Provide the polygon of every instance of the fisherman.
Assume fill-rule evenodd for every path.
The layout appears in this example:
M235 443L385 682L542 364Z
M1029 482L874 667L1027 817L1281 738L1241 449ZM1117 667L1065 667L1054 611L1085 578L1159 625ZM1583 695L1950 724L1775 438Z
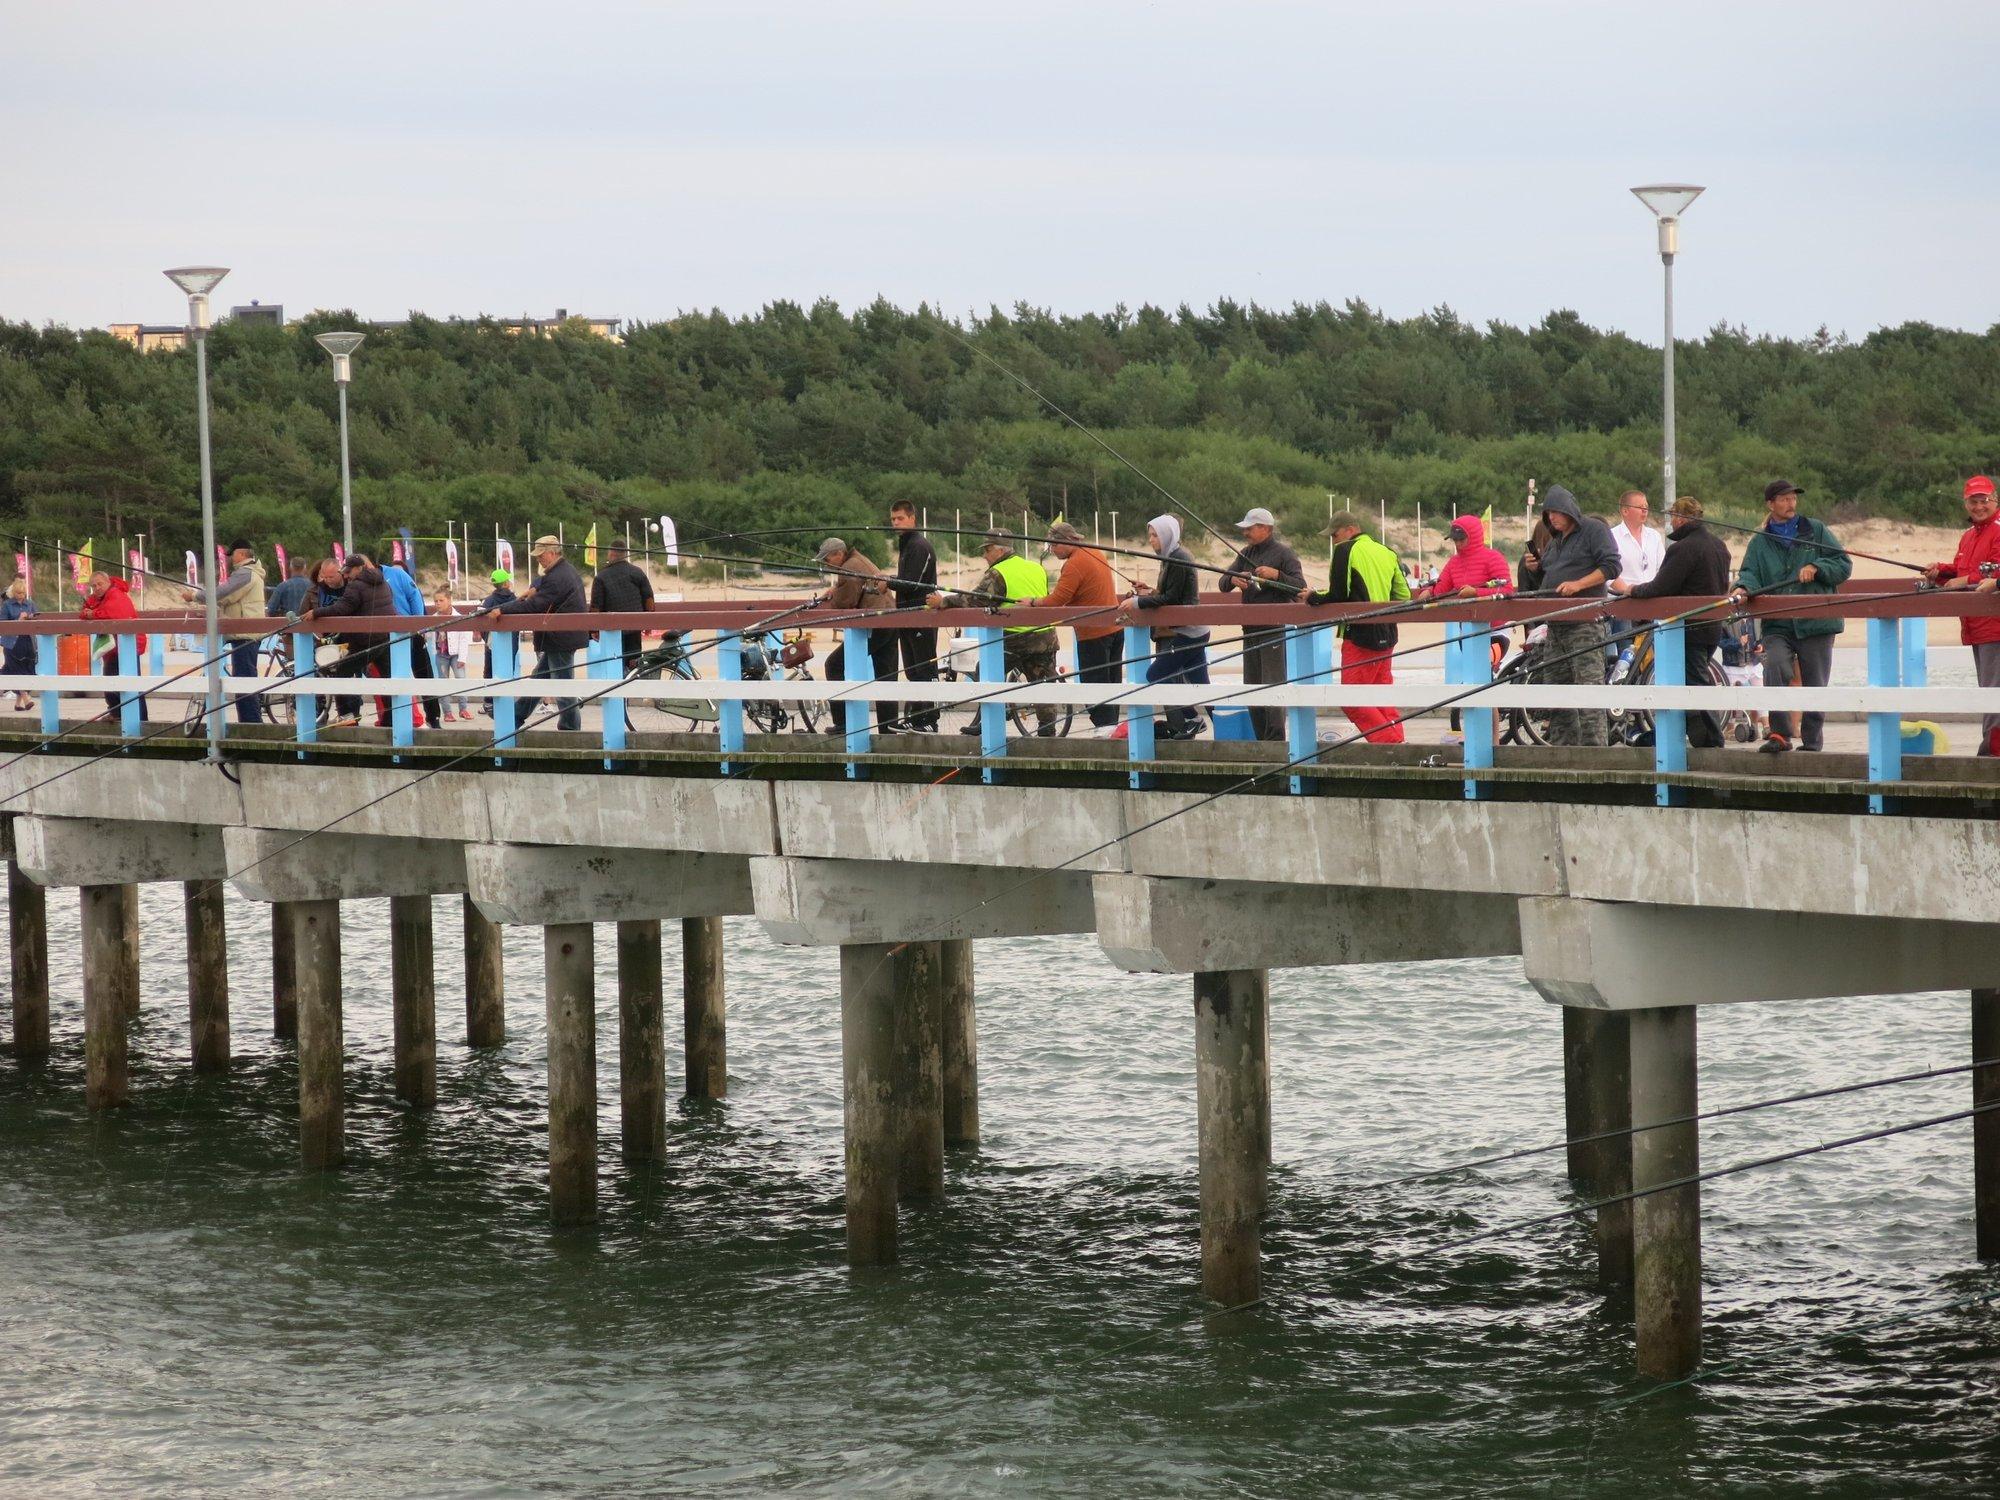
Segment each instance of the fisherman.
M343 564L323 563L320 577L321 601L300 615L302 624L331 618L392 616L397 612L392 589L366 553L349 552ZM389 636L371 633L351 632L333 637L343 649L340 659L320 670L319 676L336 679L383 675L381 663ZM343 727L358 723L360 702L357 696L336 697L337 717L331 727ZM387 727L388 717L386 699L376 698L377 727Z
M590 590L590 610L595 613L641 613L653 611L655 597L652 582L646 571L629 560L627 549L622 542L613 542L605 548L606 563L595 573ZM621 633L621 658L623 675L634 672L643 649L643 631L627 630Z
M556 615L586 612L585 591L579 574L564 556L564 543L553 534L535 538L531 554L541 569L529 593L487 610L487 618L496 620L504 615L529 614ZM588 647L588 630L551 630L544 626L533 633L536 662L532 677L565 680L573 678L576 653ZM559 730L580 730L581 715L575 698L557 699ZM518 711L517 724L526 724L544 699L525 699Z
M428 607L409 565L398 559L383 568L383 575L391 590L395 603L395 613L406 618L414 618L428 613ZM413 678L432 680L437 676L430 637L427 632L409 636L411 674ZM418 726L435 728L441 725L441 708L438 700L432 696L414 699ZM389 665L385 651L384 666Z
M1049 551L1063 564L1058 577L1044 602L1046 607L1071 607L1101 610L1098 618L1077 620L1071 627L1075 637L1078 681L1098 685L1116 685L1119 680L1121 627L1108 617L1120 600L1115 577L1104 553L1085 544L1077 528L1064 520L1051 525L1048 532ZM1109 729L1118 723L1119 713L1116 704L1098 703L1089 707L1090 722L1099 729Z
M1852 573L1852 560L1824 524L1797 511L1801 488L1782 478L1765 486L1767 522L1750 540L1740 569L1735 597L1740 604L1755 592L1826 596L1834 594ZM1834 636L1843 631L1843 622L1837 615L1806 618L1761 620L1767 684L1788 685L1795 669L1804 687L1825 687L1830 679ZM1761 753L1782 753L1793 749L1793 715L1774 709L1770 714L1770 731L1760 748ZM1798 748L1817 753L1823 745L1823 713L1809 712L1802 715Z
M1524 577L1536 591L1552 591L1563 597L1603 598L1607 582L1618 575L1621 566L1618 549L1602 519L1584 516L1572 494L1561 485L1551 485L1541 507L1551 533L1547 542L1524 557ZM1605 682L1603 657L1609 634L1603 619L1548 621L1544 663L1535 680L1547 685L1582 685L1602 688ZM1554 709L1549 711L1549 742L1556 745L1603 746L1609 743L1608 714L1603 710Z
M228 544L229 573L216 589L217 615L221 619L263 618L266 607L265 574L250 543L240 540ZM226 637L229 676L254 678L258 677L258 637L245 635ZM264 723L261 695L249 694L235 698L236 721L242 724ZM205 598L203 590L183 589L183 601L196 604Z
M1487 543L1484 522L1479 516L1468 513L1457 517L1447 531L1447 539L1455 549L1433 583L1425 586L1413 596L1416 602L1453 598L1503 597L1513 593L1512 569L1504 555ZM1489 651L1492 669L1497 669L1505 654L1507 628L1503 623L1489 632ZM1447 742L1462 743L1460 708L1451 709Z
M1310 593L1305 601L1316 607L1332 604L1365 603L1387 604L1411 599L1409 583L1393 550L1366 534L1360 517L1345 510L1332 517L1325 534L1334 542L1327 590ZM1338 626L1341 643L1341 682L1346 685L1392 685L1391 655L1400 636L1394 623L1362 622ZM1345 715L1370 743L1403 743L1406 737L1401 717L1391 708L1355 705L1344 708Z
M511 586L512 579L511 570L497 566L488 576L493 588L479 605L476 613L485 614L514 600L518 596ZM483 635L484 643L485 676L489 681L495 677L492 633L488 632ZM481 714L490 719L494 716L493 699L487 698L482 700Z
M1994 593L2000 586L2000 501L1993 478L1980 474L1966 480L1962 497L1969 526L1960 539L1953 561L1929 566L1923 576L1942 589ZM1978 685L1983 688L2000 688L2000 616L1965 616L1960 619L1961 641L1972 650ZM2000 756L2000 712L1983 716L1978 756Z
M988 567L972 591L930 594L928 608L965 607L1014 608L1024 601L1044 601L1051 590L1046 570L1039 564L1016 553L1008 536L996 529L988 531L982 545L982 557ZM1051 626L1009 627L1004 630L1004 659L1006 670L1019 672L1024 683L1052 682L1056 676L1057 637ZM1052 703L1034 705L1038 737L1054 737L1056 712ZM981 733L977 714L959 733L973 735Z
M936 553L926 536L917 529L917 507L906 498L893 501L888 512L897 554L897 568L889 587L898 611L920 611L938 584ZM900 627L885 633L899 653L904 677L911 682L936 682L938 675L936 658L937 630L926 627ZM912 702L902 705L902 728L912 732L935 733L940 730L937 704ZM893 704L884 708L893 714ZM896 674L892 663L890 675Z
M1729 591L1730 560L1726 546L1703 522L1703 506L1693 496L1680 496L1670 509L1668 543L1658 569L1649 581L1634 585L1615 579L1610 586L1613 592L1632 599L1721 596ZM1712 657L1725 636L1726 624L1718 618L1683 626L1684 662L1683 682L1688 686L1709 687ZM1720 748L1724 744L1719 713L1694 711L1685 714L1685 731L1689 744L1697 748ZM1636 744L1648 742L1634 737L1630 742Z
M87 593L78 610L79 617L89 620L136 619L138 611L131 597L128 582L99 569L91 573L87 581ZM98 656L99 671L107 675L116 675L118 671L118 637L106 636L107 646ZM104 697L108 710L116 712L122 704L122 695L106 693ZM148 721L147 698L141 694L136 701L141 722ZM148 640L143 634L136 637L135 650L143 656Z
M1241 592L1245 604L1296 604L1306 592L1304 571L1296 552L1278 538L1275 518L1267 508L1252 507L1236 525L1248 542L1218 583L1221 592ZM1282 684L1288 680L1285 656L1286 629L1282 626L1245 627L1242 633L1242 678L1247 685ZM1253 706L1248 710L1258 739L1276 742L1285 738L1284 710L1276 706Z
M1181 544L1181 524L1175 516L1161 515L1148 523L1147 543L1162 560L1155 584L1135 584L1135 597L1122 607L1117 618L1122 622L1132 619L1135 611L1165 608L1189 608L1199 605L1199 585L1192 556ZM1152 629L1154 652L1145 676L1148 683L1184 683L1201 686L1209 685L1207 651L1210 629L1202 624L1155 625ZM1175 705L1165 711L1166 724L1158 736L1171 740L1192 740L1200 734L1203 722L1194 707Z
M815 558L833 581L818 603L823 607L845 613L890 608L889 584L877 566L865 555L838 537L827 537L819 546ZM870 628L867 647L871 680L895 681L898 649L893 629ZM875 704L876 732L886 734L896 733L897 706L890 701ZM826 675L829 682L843 681L846 675L845 643L827 658Z

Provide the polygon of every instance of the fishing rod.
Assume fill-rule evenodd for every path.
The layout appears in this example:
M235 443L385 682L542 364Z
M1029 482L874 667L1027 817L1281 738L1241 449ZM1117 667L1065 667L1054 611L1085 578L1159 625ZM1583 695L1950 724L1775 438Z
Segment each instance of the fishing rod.
M1963 1064L1935 1068L1731 1105L1645 1124L1610 1129L1547 1144L1464 1161L1360 1185L1350 1190L1361 1192L1378 1191L1602 1141L1619 1139L1663 1128L1732 1116L1767 1108L1834 1097L1877 1088L1949 1076L2000 1064L2000 1057L1990 1057Z
M1821 553L1845 555L1919 573L1925 572L1924 566L1866 552L1839 543L1822 543L1805 536L1789 539L1791 545L1808 547ZM1752 527L1723 521L1705 515L1696 519L1707 526L1751 536L1766 533L1767 527ZM1657 515L1663 520L1670 518L1672 508L1656 511L1649 505L1647 513L1650 518ZM1536 501L1536 508L1541 508L1541 501Z

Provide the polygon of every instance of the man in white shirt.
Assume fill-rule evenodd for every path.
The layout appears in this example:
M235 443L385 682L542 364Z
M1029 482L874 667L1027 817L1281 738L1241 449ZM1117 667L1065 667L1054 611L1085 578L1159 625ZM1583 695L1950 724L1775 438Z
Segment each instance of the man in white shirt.
M1644 524L1649 512L1647 497L1642 491L1630 490L1621 495L1619 523L1611 528L1621 562L1621 571L1617 581L1629 587L1650 582L1661 568L1665 552L1665 543L1661 532Z

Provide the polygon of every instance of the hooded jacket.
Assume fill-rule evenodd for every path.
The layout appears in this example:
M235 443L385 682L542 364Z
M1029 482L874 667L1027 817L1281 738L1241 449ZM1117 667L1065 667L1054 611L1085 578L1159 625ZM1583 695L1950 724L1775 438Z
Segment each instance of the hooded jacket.
M1772 532L1768 523L1751 538L1739 571L1738 584L1749 592L1769 591L1757 605L1760 613L1772 603L1771 595L1825 596L1834 594L1852 574L1852 560L1823 523L1799 513L1799 535L1794 539ZM1797 640L1841 633L1845 623L1837 616L1797 619L1761 618L1762 632L1788 635ZM1798 582L1797 575L1806 564L1814 565L1816 577L1809 583Z
M1726 545L1700 520L1690 520L1676 526L1668 533L1668 544L1660 567L1651 581L1631 587L1627 597L1637 599L1688 596L1720 596L1729 592L1730 561ZM1725 622L1719 620L1688 625L1685 629L1685 644L1706 654L1720 644L1725 634Z
M1314 606L1349 603L1391 604L1410 600L1409 580L1393 550L1363 532L1336 547L1330 563L1328 589L1307 594L1306 602ZM1357 647L1372 651L1392 650L1400 638L1396 624L1369 622L1340 624L1336 634Z
M125 579L111 577L104 593L86 599L78 611L80 618L105 620L136 619L138 612L130 595L129 586ZM147 647L147 637L140 634L136 639L136 648L142 653Z
M1579 580L1598 570L1606 580L1617 578L1622 568L1621 558L1605 521L1583 515L1572 493L1558 484L1550 488L1542 505L1546 514L1566 516L1573 524L1570 530L1557 536L1551 526L1551 540L1540 550L1537 567L1523 569L1524 581L1531 582L1537 591L1551 590L1563 583ZM1605 597L1607 590L1602 582L1594 587L1578 591L1574 598Z
M337 598L315 609L315 619L355 616L389 616L397 613L393 593L380 570L371 566L359 569L349 578ZM352 633L335 637L341 644L357 650L389 641L388 635L373 633Z
M1512 569L1504 555L1488 544L1482 518L1468 514L1455 517L1454 524L1466 535L1466 540L1458 546L1455 555L1446 562L1432 588L1434 597L1442 598L1470 586L1482 597L1500 597L1513 593Z
M1181 524L1175 517L1163 515L1150 520L1149 527L1157 533L1164 545L1160 551L1161 563L1153 592L1137 597L1136 608L1189 607L1199 604L1199 585L1191 555L1181 545ZM1178 625L1166 628L1182 643L1206 642L1211 634L1205 625Z
M1940 580L1963 579L1974 586L1982 581L1980 569L1982 563L2000 564L2000 515L1967 529L1961 538L1952 563L1938 565ZM2000 643L2000 616L1965 616L1960 619L1961 641L1967 645Z

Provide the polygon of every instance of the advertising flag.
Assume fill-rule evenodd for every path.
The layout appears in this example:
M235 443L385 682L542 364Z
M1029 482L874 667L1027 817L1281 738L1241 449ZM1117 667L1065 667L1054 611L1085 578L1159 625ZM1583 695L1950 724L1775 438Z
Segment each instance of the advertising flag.
M514 569L514 552L510 541L499 537L496 541L496 566L511 573Z
M584 548L584 564L586 568L595 569L597 565L597 527L594 519L585 537Z
M189 549L185 554L185 577L187 586L191 588L198 585L198 561L196 553Z
M454 540L446 539L445 548L447 567L447 588L456 589L459 581L459 557L457 545Z
M286 550L281 543L273 544L281 580L288 574L288 564Z
M414 579L417 567L412 529L406 525L400 529L402 544L401 554L403 563Z
M670 517L663 514L660 518L661 543L665 565L677 568L679 564L676 526Z
M336 565L344 568L346 554L342 543L335 541L332 545L332 551Z

